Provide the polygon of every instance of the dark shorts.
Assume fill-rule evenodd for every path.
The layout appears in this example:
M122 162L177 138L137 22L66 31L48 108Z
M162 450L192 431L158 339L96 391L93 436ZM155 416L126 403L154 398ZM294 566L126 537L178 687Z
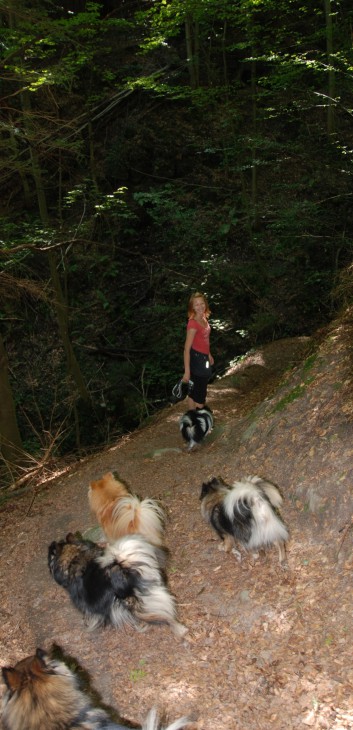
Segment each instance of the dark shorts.
M191 379L193 382L193 388L190 394L190 396L195 403L202 405L206 402L207 392L207 386L210 378L206 378L195 375L191 372Z

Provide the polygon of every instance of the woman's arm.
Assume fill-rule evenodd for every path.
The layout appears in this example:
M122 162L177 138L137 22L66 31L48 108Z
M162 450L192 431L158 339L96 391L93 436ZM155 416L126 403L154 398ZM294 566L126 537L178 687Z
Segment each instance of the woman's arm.
M188 382L190 379L190 351L195 335L198 330L191 328L187 330L184 348L184 370L183 381Z

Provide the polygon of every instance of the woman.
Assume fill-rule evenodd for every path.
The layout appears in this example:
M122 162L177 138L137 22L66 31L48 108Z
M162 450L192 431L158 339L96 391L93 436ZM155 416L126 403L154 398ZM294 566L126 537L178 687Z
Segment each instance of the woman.
M184 370L183 381L186 382L192 381L193 385L189 398L189 409L202 408L205 404L207 393L207 387L209 379L211 375L211 367L214 362L213 358L210 352L210 326L208 320L210 312L206 297L202 293L196 292L190 297L188 307L188 320L186 337L184 349Z

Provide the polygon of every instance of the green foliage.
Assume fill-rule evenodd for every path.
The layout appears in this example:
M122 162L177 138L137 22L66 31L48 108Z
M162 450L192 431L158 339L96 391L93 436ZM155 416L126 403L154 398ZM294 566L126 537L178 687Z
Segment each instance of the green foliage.
M142 658L139 662L139 667L136 669L132 669L130 672L130 681L135 682L137 682L143 679L147 676L147 672L144 668L145 662Z
M308 386L313 382L314 378L312 377L306 377L304 381L296 386L282 398L279 400L272 410L272 414L273 413L284 410L288 405L304 395ZM307 359L306 364L306 368L304 365L304 370L307 370L311 368L315 360L309 362L309 364Z
M95 204L95 209L97 214L101 214L103 213L108 214L114 221L114 218L122 218L132 220L136 217L128 206L123 197L127 189L126 187L122 187L112 193L102 196L101 202Z
M317 359L317 353L313 353L313 354L309 356L303 364L303 371L306 372L310 371L313 367Z

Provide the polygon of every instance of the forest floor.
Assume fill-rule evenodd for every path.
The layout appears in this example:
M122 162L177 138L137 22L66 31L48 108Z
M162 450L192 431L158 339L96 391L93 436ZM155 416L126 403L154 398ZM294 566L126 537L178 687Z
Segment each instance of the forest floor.
M290 371L308 355L311 341L300 338L277 342L253 353L209 387L209 403L215 415L215 429L200 448L190 453L185 450L177 424L186 402L165 408L149 424L121 439L117 444L68 467L63 464L61 473L21 499L10 500L0 513L1 666L11 664L32 653L37 645L48 650L54 642L88 672L93 686L105 703L131 722L141 723L152 705L166 711L171 721L184 714L192 718L191 730L280 730L306 727L339 730L353 727L352 511L351 490L339 492L350 480L353 449L348 427L341 422L342 409L337 398L342 398L342 363L344 358L338 342L330 351L330 366L314 372L318 390L298 399L283 410L272 408L274 395ZM158 497L168 514L167 543L170 553L168 569L169 586L176 598L180 620L189 628L185 639L178 643L167 626L151 626L145 633L109 628L89 633L65 591L51 580L47 566L47 551L50 541L63 538L69 531L85 533L96 526L87 502L88 483L112 469L141 497ZM276 549L269 550L253 562L248 555L241 561L218 550L218 538L201 518L199 497L202 481L220 475L229 483L249 474L257 474L278 484L284 496L282 515L290 531L287 570L280 568ZM264 418L271 405L272 417Z

